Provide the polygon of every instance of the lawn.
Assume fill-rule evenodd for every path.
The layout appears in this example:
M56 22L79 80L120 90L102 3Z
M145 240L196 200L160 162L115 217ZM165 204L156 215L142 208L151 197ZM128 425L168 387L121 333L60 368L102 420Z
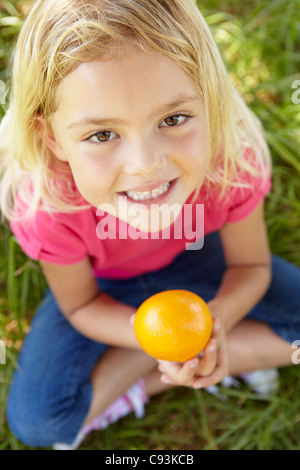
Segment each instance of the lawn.
M197 2L210 27L223 56L232 81L263 123L273 159L273 183L272 190L266 201L266 218L270 245L273 252L300 266L299 240L300 236L300 94L295 87L300 79L300 0L250 0L243 2L236 0L205 0ZM184 450L196 449L253 450L290 450L299 448L300 436L300 413L297 399L300 394L300 367L294 366L280 369L280 389L276 396L265 398L252 393L243 383L239 388L221 389L227 400L223 401L204 391L196 391L182 388L165 393L152 400L146 407L146 415L140 422L129 416L105 430L92 434L86 441L85 448L107 450L165 449ZM6 364L0 364L0 449L24 450L29 448L18 441L9 430L5 418L5 406L7 394L24 336L28 330L33 315L46 287L39 265L25 256L10 231L8 224L1 224L0 229L0 339L6 343ZM0 118L4 115L7 103L3 96L4 86L9 95L10 55L15 39L28 9L27 1L5 0L0 2L0 81Z

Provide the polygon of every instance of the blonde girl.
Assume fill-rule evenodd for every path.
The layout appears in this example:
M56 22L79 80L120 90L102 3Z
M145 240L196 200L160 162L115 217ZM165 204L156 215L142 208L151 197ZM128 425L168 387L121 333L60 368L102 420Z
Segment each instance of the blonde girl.
M270 189L270 157L259 121L246 106L230 83L220 55L203 17L192 0L37 0L21 32L15 49L10 106L1 126L1 209L25 253L40 263L49 286L25 340L8 398L7 416L12 432L25 444L37 447L76 448L89 431L105 427L131 411L140 417L150 396L174 386L205 388L218 383L228 375L291 364L291 342L299 337L299 294L296 289L300 279L299 269L270 254L263 214L263 199ZM204 354L182 364L157 361L145 354L138 345L132 325L136 308L150 295L166 289L187 289L198 293L209 303L214 319L214 329Z

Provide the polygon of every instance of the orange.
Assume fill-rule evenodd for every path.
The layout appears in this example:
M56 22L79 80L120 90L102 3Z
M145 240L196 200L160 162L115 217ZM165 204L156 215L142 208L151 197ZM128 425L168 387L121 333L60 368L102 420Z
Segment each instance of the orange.
M211 335L213 323L212 317L208 306L204 300L196 294L186 290L168 290L156 294L150 297L140 305L136 313L134 325L136 337L143 350L151 356L163 360L184 362L199 354L205 347Z

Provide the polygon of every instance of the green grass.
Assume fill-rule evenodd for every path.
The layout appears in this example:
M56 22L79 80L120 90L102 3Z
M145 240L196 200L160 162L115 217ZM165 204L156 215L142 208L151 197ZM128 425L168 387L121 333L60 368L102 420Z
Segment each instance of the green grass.
M263 121L274 164L272 193L266 199L266 216L269 239L272 251L300 266L299 233L300 207L300 165L299 144L300 106L292 103L292 82L300 78L300 0L250 0L243 2L236 0L204 0L198 3L206 18L224 58L232 80L249 105ZM130 416L102 431L86 438L85 449L159 449L189 450L194 449L255 450L293 450L299 448L300 436L300 414L297 398L300 393L300 368L288 367L280 370L280 394L267 400L253 393L243 384L240 389L222 389L227 398L225 403L204 391L178 389L165 393L148 403L146 416L139 422ZM0 339L6 339L6 365L0 365L0 449L29 449L14 437L8 428L5 418L5 405L9 386L23 339L30 325L30 321L46 287L39 265L25 256L6 224L0 227ZM9 91L9 56L26 11L26 2L14 1L0 2L0 79L6 83ZM4 104L0 110L0 118L6 109Z

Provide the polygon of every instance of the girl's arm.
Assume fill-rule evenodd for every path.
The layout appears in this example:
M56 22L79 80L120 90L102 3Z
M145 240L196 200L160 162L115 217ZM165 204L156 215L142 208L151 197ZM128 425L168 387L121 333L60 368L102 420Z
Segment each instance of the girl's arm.
M264 205L262 201L251 214L240 222L229 223L222 227L220 232L227 268L216 296L209 304L213 314L220 318L225 330L228 331L248 313L259 302L266 292L269 286L271 279L271 258L264 218Z
M219 289L215 297L208 303L213 316L221 320L218 331L215 331L214 338L210 340L204 351L204 356L200 358L194 358L195 366L192 370L186 367L187 363L183 364L160 361L163 373L162 380L177 385L192 386L196 388L208 387L219 382L228 374L228 357L226 333L248 313L256 305L266 292L270 283L271 275L271 260L266 231L263 212L263 202L261 202L251 214L240 222L226 224L220 231L227 268L225 272ZM213 353L211 349L212 345L216 346Z
M75 264L69 265L59 265L43 261L39 261L49 286L62 312L72 326L82 334L90 339L110 345L140 349L140 347L135 337L134 330L130 324L130 317L137 311L134 308L117 301L106 294L100 292L94 277L89 259L86 258Z

